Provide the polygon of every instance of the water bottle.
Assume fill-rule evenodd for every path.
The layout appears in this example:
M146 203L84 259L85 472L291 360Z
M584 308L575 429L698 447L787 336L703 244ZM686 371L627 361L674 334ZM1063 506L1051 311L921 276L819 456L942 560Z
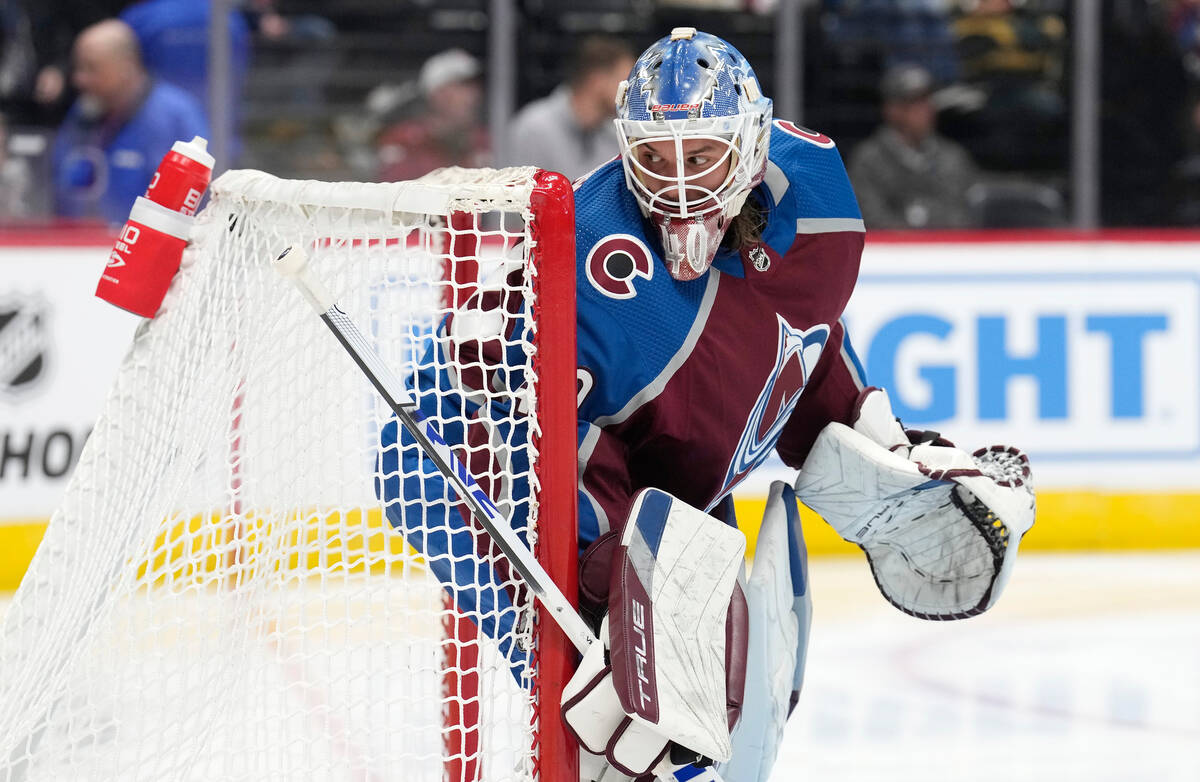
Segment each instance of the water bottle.
M96 296L142 317L153 318L157 313L173 278L179 267L194 219L143 197L138 197L108 258L108 262L97 285Z
M154 174L144 197L167 208L190 216L195 214L210 182L215 158L208 152L206 139L196 136L189 142L177 141L163 158Z
M179 266L194 217L210 181L214 162L204 138L197 136L190 141L177 141L161 161L144 195L137 199L113 249L96 288L96 296L147 319L154 317Z

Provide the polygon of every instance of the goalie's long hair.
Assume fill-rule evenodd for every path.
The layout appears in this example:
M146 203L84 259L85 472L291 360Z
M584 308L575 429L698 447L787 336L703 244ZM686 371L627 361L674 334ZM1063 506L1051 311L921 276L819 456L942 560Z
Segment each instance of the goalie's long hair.
M761 242L766 223L766 210L760 205L757 195L752 192L746 199L740 211L731 221L721 242L722 249L730 249L738 251L748 249Z

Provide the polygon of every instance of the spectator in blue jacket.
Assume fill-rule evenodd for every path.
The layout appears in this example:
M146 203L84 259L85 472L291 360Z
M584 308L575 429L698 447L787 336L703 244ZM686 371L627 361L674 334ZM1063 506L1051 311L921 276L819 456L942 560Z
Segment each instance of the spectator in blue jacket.
M209 45L213 3L208 0L141 0L130 5L118 16L132 28L140 44L146 69L152 77L184 89L202 106L211 125L221 122L228 141L228 148L213 148L219 163L227 164L237 161L241 153L240 121L240 99L251 55L251 31L244 12L239 8L229 11L227 19L230 61L229 95L232 102L221 110L210 104Z
M203 106L208 106L209 60L209 31L212 3L198 0L142 0L131 5L121 12L119 18L130 26L137 38L142 50L145 66L151 75L186 90ZM230 12L228 18L233 83L231 93L237 100L250 60L250 29L243 12L236 10Z
M53 151L56 211L61 216L99 218L112 225L124 222L136 197L144 193L160 161L176 140L189 140L196 135L208 137L208 126L201 107L182 89L151 79L143 64L136 36L126 23L111 18L87 28L79 35L74 46L72 80L79 94L59 129Z

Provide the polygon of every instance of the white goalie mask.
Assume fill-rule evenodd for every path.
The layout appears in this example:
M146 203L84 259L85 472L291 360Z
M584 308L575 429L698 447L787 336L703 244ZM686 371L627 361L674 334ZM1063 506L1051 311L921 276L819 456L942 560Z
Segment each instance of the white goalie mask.
M693 280L708 271L731 220L737 216L751 190L762 181L766 165L773 103L763 96L751 66L739 52L723 40L691 28L679 28L647 49L635 63L629 79L618 88L616 125L627 184L644 215L658 227L669 272L678 280Z

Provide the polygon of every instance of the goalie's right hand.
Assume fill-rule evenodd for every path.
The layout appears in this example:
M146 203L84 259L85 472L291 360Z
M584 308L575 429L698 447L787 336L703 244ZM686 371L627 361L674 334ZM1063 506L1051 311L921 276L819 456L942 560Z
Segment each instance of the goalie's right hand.
M670 740L651 725L623 710L615 688L608 648L608 621L606 616L601 628L602 642L591 645L562 695L563 719L585 752L597 757L581 757L581 779L597 782L622 782L647 774L668 755Z
M645 489L636 497L612 564L608 608L600 633L602 643L592 645L562 695L564 721L590 756L581 757L588 781L636 778L661 769L705 759L728 761L732 751L730 731L739 714L743 695L748 624L745 596L737 583L746 541L741 532L657 489Z

